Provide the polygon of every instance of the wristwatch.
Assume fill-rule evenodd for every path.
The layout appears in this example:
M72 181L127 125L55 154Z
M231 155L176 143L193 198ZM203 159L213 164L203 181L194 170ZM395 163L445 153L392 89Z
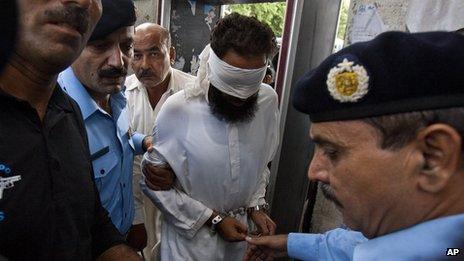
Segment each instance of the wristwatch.
M221 213L217 215L212 219L211 224L211 229L214 233L216 230L216 228L219 223L222 222L222 221L225 217L226 216L225 215L221 214Z

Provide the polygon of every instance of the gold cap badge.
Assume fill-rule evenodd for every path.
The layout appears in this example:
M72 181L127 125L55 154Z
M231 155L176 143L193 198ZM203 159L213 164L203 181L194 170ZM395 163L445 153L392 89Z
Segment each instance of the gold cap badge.
M349 61L345 58L341 63L334 67L330 70L327 79L327 83L328 89L332 97L337 100L341 102L356 102L367 94L368 88L369 77L364 67L360 65L354 65L354 62Z

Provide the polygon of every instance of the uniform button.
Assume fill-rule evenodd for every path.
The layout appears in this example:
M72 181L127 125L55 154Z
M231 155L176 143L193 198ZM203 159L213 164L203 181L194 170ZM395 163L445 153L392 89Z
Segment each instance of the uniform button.
M126 186L125 183L122 184L123 188L127 187Z
M101 169L100 172L100 174L103 174L101 175L105 174L105 170L103 169Z

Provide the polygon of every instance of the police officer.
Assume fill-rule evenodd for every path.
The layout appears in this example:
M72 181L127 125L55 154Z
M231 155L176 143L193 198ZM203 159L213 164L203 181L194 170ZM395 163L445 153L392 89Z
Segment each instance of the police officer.
M456 33L436 32L412 34L397 32L389 32L380 35L372 41L354 44L329 57L319 66L301 78L293 95L293 103L296 109L309 115L311 122L310 137L316 145L315 152L308 171L309 178L321 182L324 194L333 201L342 213L344 222L352 231L338 229L322 234L305 234L297 233L257 238L246 238L250 245L245 260L272 259L273 255L287 254L291 257L304 260L439 260L446 257L447 248L464 248L464 171L463 160L464 110L464 37Z
M50 0L46 1L18 0L19 25L17 46L0 76L0 190L0 254L11 260L91 260L98 257L104 260L140 260L135 252L124 244L124 240L111 222L106 211L101 205L98 193L94 183L85 130L80 111L76 103L64 93L56 83L57 74L72 63L79 55L86 44L101 14L102 8L100 0Z

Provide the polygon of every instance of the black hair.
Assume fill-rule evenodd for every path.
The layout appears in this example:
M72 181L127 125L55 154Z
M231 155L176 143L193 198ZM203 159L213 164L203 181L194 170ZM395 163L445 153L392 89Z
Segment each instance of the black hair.
M417 133L422 129L433 124L442 123L450 126L456 130L462 138L464 135L464 107L456 107L450 108L412 112L403 113L366 118L362 119L362 121L374 127L381 135L380 146L384 149L391 149L393 150L401 148L405 146L416 137ZM461 148L464 153L464 138L462 141Z
M253 56L264 55L267 57L271 57L277 49L276 45L275 36L273 32L269 26L253 17L244 16L237 13L233 13L221 19L220 19L212 31L211 36L211 47L215 53L219 58L223 58L227 51L231 49L243 56Z

